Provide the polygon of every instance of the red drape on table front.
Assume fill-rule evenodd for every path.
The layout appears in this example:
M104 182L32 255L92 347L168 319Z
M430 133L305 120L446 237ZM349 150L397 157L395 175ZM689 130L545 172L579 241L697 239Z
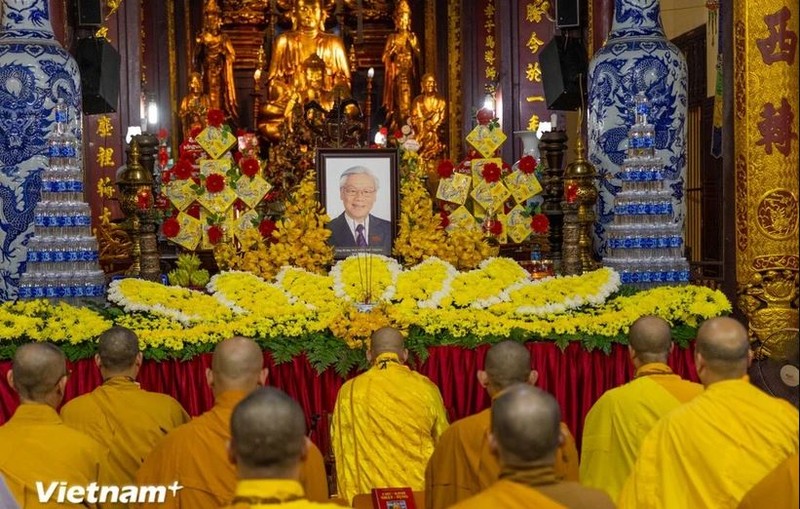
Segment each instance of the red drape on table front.
M609 356L600 351L587 352L579 343L572 343L562 352L554 343L527 343L533 359L533 366L539 373L538 386L554 395L561 406L563 419L580 443L585 414L603 392L629 381L633 372L626 346L614 345ZM419 367L419 371L439 386L451 420L459 419L484 409L489 405L489 397L477 382L476 371L482 367L488 345L470 349L451 346L431 347L429 359ZM299 402L306 413L313 439L325 453L329 450L328 416L333 410L337 393L344 380L331 369L318 374L303 356L276 366L267 351L264 360L270 371L267 383L282 389ZM170 394L181 402L190 414L197 415L209 409L213 403L212 393L206 383L205 372L210 365L211 355L205 354L188 361L145 361L138 377L143 389ZM92 358L71 363L72 373L68 383L65 401L92 390L102 381ZM18 404L18 399L5 380L11 361L0 361L0 425L9 418ZM669 362L674 371L685 378L697 381L691 349L674 348Z

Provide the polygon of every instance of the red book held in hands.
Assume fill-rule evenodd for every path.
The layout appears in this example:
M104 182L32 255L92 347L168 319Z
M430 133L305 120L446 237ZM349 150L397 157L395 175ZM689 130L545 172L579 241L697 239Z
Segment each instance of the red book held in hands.
M372 490L373 509L416 509L412 489L408 487L402 488L380 488Z

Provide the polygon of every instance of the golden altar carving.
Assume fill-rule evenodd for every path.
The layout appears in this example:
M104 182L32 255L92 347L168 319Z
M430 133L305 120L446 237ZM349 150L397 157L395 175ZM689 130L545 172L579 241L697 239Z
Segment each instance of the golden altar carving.
M410 118L411 125L415 132L416 139L420 145L419 153L422 159L432 166L436 164L436 161L444 157L447 149L446 145L443 141L443 129L446 118L447 104L444 98L438 94L438 89L435 76L431 74L426 74L421 78L422 93L415 98L411 105Z
M383 103L387 113L387 123L392 130L404 124L410 113L412 99L419 88L420 49L417 37L410 29L411 23L411 10L407 0L400 0L397 4L394 15L395 31L388 36L382 58L385 71L384 80Z
M221 29L222 21L220 9L215 0L208 0L204 9L203 29L196 39L195 56L195 67L202 70L210 107L224 111L229 117L235 121L237 117L237 102L233 68L234 70L235 51L229 38Z
M189 93L182 99L179 111L184 139L188 138L192 130L197 128L201 130L206 127L206 118L210 105L209 97L203 91L203 84L202 75L198 72L193 72L190 77L189 86Z

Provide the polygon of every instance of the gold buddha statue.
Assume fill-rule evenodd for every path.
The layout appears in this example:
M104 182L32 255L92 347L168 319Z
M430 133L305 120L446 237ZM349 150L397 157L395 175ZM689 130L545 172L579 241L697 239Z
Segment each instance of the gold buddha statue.
M442 127L446 117L446 100L438 94L436 78L433 74L427 73L421 79L422 93L414 99L411 106L410 123L415 132L415 138L420 145L419 153L422 159L429 165L433 165L439 159L443 157L447 149L443 139Z
M196 52L195 57L197 67L201 68L205 79L210 108L223 110L234 122L238 116L237 111L236 93L233 69L233 65L235 58L235 50L230 40L221 30L222 19L220 10L215 0L207 0L205 7L203 29L196 39Z
M395 31L388 36L383 55L385 69L383 99L383 105L386 109L388 124L393 129L405 123L409 115L412 99L418 87L420 51L419 45L416 35L410 30L411 24L411 10L407 0L400 0L396 6L394 15Z
M337 88L346 90L349 95L350 85L350 73L348 56L341 38L324 32L324 25L327 14L323 8L321 0L294 0L290 16L292 21L292 29L280 34L274 42L266 83L266 98L259 114L259 130L264 137L271 141L279 140L280 113L281 117L290 120L291 108L287 108L295 97L308 98L312 96L322 97ZM306 74L310 68L319 69L319 64L307 60L314 54L323 62L320 85L319 77L308 78ZM311 85L321 89L312 92Z
M202 129L206 127L206 117L210 104L209 97L203 91L202 75L197 71L191 73L189 84L189 93L182 99L179 110L184 140L188 138L193 129L197 128Z

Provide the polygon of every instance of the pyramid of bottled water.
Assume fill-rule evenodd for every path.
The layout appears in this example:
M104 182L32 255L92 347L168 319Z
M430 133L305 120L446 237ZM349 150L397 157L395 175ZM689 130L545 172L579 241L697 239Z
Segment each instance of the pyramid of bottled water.
M28 242L26 272L21 276L19 288L19 299L56 299L77 302L86 299L95 299L105 297L105 274L99 267L98 244L91 231L91 211L84 199L84 180L81 162L77 118L70 122L68 106L60 99L55 108L55 130L48 141L49 164L42 172L41 198L34 211L34 233Z
M655 128L648 120L650 105L643 92L634 97L635 121L628 134L628 147L625 160L617 176L622 184L622 189L616 196L614 204L614 221L607 231L607 254L603 263L619 272L623 283L646 289L658 285L685 283L689 281L689 266L683 255L683 226L675 221L671 193L664 181L663 160L655 155Z

